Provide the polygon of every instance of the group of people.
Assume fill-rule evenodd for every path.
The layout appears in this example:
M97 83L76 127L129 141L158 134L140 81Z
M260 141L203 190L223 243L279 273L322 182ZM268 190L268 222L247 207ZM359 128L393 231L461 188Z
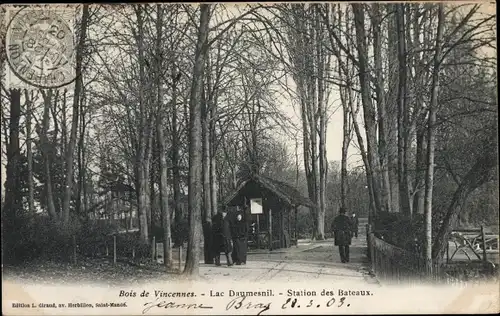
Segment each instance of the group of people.
M246 217L244 211L229 211L223 210L212 217L212 251L215 265L219 266L221 265L220 258L221 253L225 253L227 264L228 266L237 265L245 265L247 260L247 254L248 226Z
M350 217L346 215L346 211L345 208L341 208L338 215L335 218L332 225L332 230L334 233L335 245L339 247L339 251L342 264L343 263L349 262L349 248L353 234L357 239L358 235L358 231L359 221L354 212Z
M221 253L225 253L227 266L238 265L245 265L247 260L247 245L249 230L249 226L244 211L239 210L227 212L226 210L222 210L212 217L212 252L215 265L220 266ZM354 213L350 217L346 215L346 210L342 207L332 223L332 230L334 233L335 245L339 247L341 262L344 263L349 262L349 247L353 236L358 238L358 229L359 223L358 219Z

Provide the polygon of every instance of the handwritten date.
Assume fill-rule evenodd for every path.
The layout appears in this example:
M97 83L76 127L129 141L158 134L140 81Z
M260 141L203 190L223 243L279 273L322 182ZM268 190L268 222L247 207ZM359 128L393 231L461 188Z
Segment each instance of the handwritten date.
M350 304L345 304L346 297L341 297L337 299L332 297L328 301L324 302L320 302L312 300L306 301L304 299L305 304L301 306L297 298L289 298L282 304L281 309L294 308L296 309L301 308L319 308L323 306L334 308L339 308L344 306L349 308ZM232 309L237 310L241 309L252 310L256 311L258 313L255 315L260 315L266 311L271 310L271 302L253 302L249 300L246 296L240 296L233 299L227 304L226 309L228 311Z
M344 306L346 298L347 297L342 297L338 299L338 303L336 299L332 297L331 299L327 301L325 306L328 307L335 307L339 308L343 306ZM298 298L288 298L285 303L281 306L282 309L293 308L302 308L297 299ZM301 306L309 308L311 307L315 307L317 308L322 307L321 303L318 303L313 300L308 300L310 301L305 305ZM351 304L345 304L348 308Z

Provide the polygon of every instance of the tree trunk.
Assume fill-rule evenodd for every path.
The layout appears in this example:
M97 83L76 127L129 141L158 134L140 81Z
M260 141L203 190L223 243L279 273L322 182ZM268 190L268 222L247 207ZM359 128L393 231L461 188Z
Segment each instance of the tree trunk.
M148 179L149 171L149 165L146 164L147 160L147 147L149 131L147 126L147 119L145 95L145 77L144 36L144 21L142 5L137 5L136 10L138 33L137 38L139 65L139 115L138 138L138 148L136 164L137 175L138 217L139 217L140 239L141 244L145 245L149 245L149 225L148 216L149 198L148 189L149 183Z
M425 234L426 240L424 250L425 248L426 270L430 273L432 273L432 205L434 178L434 166L435 144L435 132L436 112L439 89L439 82L440 62L442 46L442 42L444 23L444 6L442 3L438 5L438 23L434 57L433 60L432 83L431 88L431 98L429 106L429 114L427 130L427 164L425 188L425 201L424 205L425 217Z
M55 207L53 191L52 180L52 175L50 166L51 164L51 160L49 148L50 144L48 138L47 133L49 126L49 111L52 104L52 96L53 94L51 88L45 93L42 89L42 94L44 101L44 109L42 121L42 127L40 132L39 130L39 135L41 146L41 152L42 152L44 168L46 180L45 183L46 190L47 208L49 215L54 223L57 223L59 220L58 214Z
M134 214L134 209L132 201L132 192L131 189L128 193L129 199L129 216L128 229L133 229L133 225L134 221L133 222ZM132 182L133 182L130 175L130 170L128 162L127 164L127 183L130 189L131 187L132 189Z
M290 22L296 25L288 30L291 41L287 43L293 68L293 78L297 86L297 93L300 99L302 124L303 128L303 144L304 164L309 196L315 206L310 208L313 222L312 233L312 239L324 239L325 195L327 166L326 157L326 133L325 94L324 72L328 70L325 66L326 59L320 46L320 39L323 35L319 17L319 6L315 5L306 7L302 5L289 6L289 14L292 18ZM287 15L284 19L290 19Z
M167 150L166 138L163 132L163 126L161 117L157 117L157 133L159 149L160 177L160 196L161 218L161 223L163 230L164 263L167 269L172 266L171 235L171 231L170 214L168 206L168 169L166 152ZM161 106L162 102L162 95L160 86L158 86L158 105ZM161 67L157 69L162 69Z
M384 207L388 212L392 211L392 206L390 202L391 197L388 161L387 142L387 123L386 102L382 62L382 53L381 20L380 5L374 2L373 7L373 18L372 16L373 34L374 37L373 42L375 70L375 87L377 98L378 129L379 141L379 150L382 185L381 186L381 201Z
M351 139L351 123L349 118L351 114L350 104L348 103L347 88L340 88L340 95L343 111L343 141L342 145L341 168L341 201L340 205L342 209L347 209L347 193L348 185L347 181L348 177L347 165L348 151Z
M61 138L60 143L62 156L66 154L68 142L67 139L67 113L66 115L67 109L67 90L64 90L62 100L62 106L59 106L60 91L56 89L54 99L54 103L50 110L51 110L54 126L53 139L52 141L53 145L58 144L59 128L59 124L57 115L60 108L62 114L61 131ZM61 170L62 175L66 170Z
M86 218L88 219L89 200L89 196L87 182L87 175L86 171L88 166L88 162L86 158L86 154L85 147L82 152L83 176L82 174L83 197L83 202ZM89 131L85 129L86 130L86 134L87 140L89 137Z
M137 179L138 177L138 204L140 236L140 242L143 244L149 244L149 228L147 214L147 200L149 199L147 187L149 185L147 177L146 169L144 165L139 165Z
M188 185L189 195L188 203L189 213L189 231L187 255L184 274L189 275L198 275L199 265L201 234L201 227L200 227L202 212L201 208L202 196L202 143L201 98L203 83L203 78L206 52L208 48L207 43L210 5L206 4L200 4L200 19L193 71L192 83L189 104L190 111L189 138L189 181Z
M395 18L389 18L387 30L388 46L387 58L388 78L388 92L386 98L386 136L387 141L386 148L388 159L388 165L391 199L391 211L398 212L400 208L399 197L398 162L397 115L398 111L397 100L398 76L398 55L397 34ZM396 14L396 5L390 4L386 4L386 15Z
M210 131L209 124L210 118L206 95L207 91L204 91L202 98L202 166L203 192L203 224L204 246L204 264L212 264L213 261L211 249L212 245L212 227L211 216L212 218L211 210L212 208L211 203L210 180Z
M10 108L9 131L9 142L7 145L7 164L6 173L5 196L5 211L11 216L16 217L18 212L22 210L22 200L19 170L20 172L20 147L19 136L20 132L19 128L19 124L21 113L21 91L18 89L10 89Z
M318 127L318 117L317 113L318 109L318 100L316 94L318 89L315 78L317 75L317 63L315 63L315 55L313 49L315 45L315 36L314 29L311 28L304 38L304 45L302 51L305 54L304 59L304 63L306 66L306 83L305 81L307 97L306 100L306 105L309 126L311 169L311 174L310 174L313 193L313 201L316 206L313 235L312 238L316 240L322 240L324 237L324 227L321 227L321 222L323 211L323 205L321 205L319 176L320 172L319 164L318 135L317 129ZM307 21L306 23L305 30L308 31Z
M26 104L26 145L27 157L28 179L28 208L30 215L34 217L36 211L34 203L34 189L33 166L32 139L32 110L33 94L30 99L27 89L25 92Z
M21 91L18 89L10 89L10 114L8 134L7 153L6 179L5 186L5 201L1 211L2 219L1 223L2 229L2 237L7 237L2 240L2 256L5 261L15 263L18 259L19 240L23 237L19 233L20 229L24 226L22 213L23 209L22 196L22 190L20 172L20 161L21 155L19 137L20 133L19 124L21 113Z
M488 181L489 181L492 176L491 170L498 166L498 160L496 144L492 139L488 139L489 145L482 152L483 154L463 178L462 182L458 186L454 193L450 203L447 209L443 220L439 228L432 250L432 259L437 262L441 260L446 250L450 234L457 222L460 212L470 193ZM494 136L491 138L499 140ZM491 130L496 130L493 126Z
M157 117L156 126L157 138L159 153L160 179L159 183L160 189L161 225L163 229L163 252L164 264L167 269L171 268L172 264L171 228L170 216L168 200L168 176L167 153L167 141L163 131L163 102L162 81L161 72L163 68L163 62L161 45L162 41L162 28L164 11L162 5L158 4L156 5L157 11L156 30L157 34L156 49L157 67L156 72L157 103L159 116Z
M354 16L356 32L356 39L359 61L359 76L364 119L366 131L367 145L367 156L368 160L367 173L372 175L371 178L374 204L377 211L378 212L387 210L383 206L381 199L380 171L379 162L377 140L376 114L372 102L370 84L368 76L368 54L366 46L366 41L364 15L363 5L359 4L352 4Z
M347 181L348 177L347 166L348 150L351 139L351 134L352 130L350 118L352 114L351 110L352 106L352 91L346 86L350 86L350 78L349 68L345 63L340 53L336 54L338 68L337 69L341 79L347 83L344 87L339 87L339 91L343 112L343 137L341 163L341 174L340 207L347 210L347 193L348 185ZM343 15L342 10L338 9L338 18L333 14L333 19L332 24L336 23L341 24ZM351 29L348 25L346 32L348 35ZM363 148L363 152L362 155L365 155L364 150L362 141L360 148ZM331 21L327 21L328 24ZM333 40L331 40L332 44Z
M151 150L147 150L150 158L147 164L147 178L149 182L148 189L148 205L147 210L148 226L150 234L150 238L152 237L155 225L156 215L156 196L155 183L159 183L159 181L154 181L157 179L155 170L159 170L159 164L156 163L157 156L157 152L152 150L156 145L157 147L156 141L152 141L156 135L152 135L151 144Z
M422 126L417 129L416 146L416 175L415 184L416 182L415 190L416 190L413 209L416 213L420 214L424 214L425 187L424 183L425 179L425 163L426 159L425 132L425 128Z
M214 122L215 121L211 120L211 126L210 130L211 138L210 146L211 150L210 157L210 188L211 198L212 216L216 215L218 211L217 178L216 172L217 166L216 154L215 143L215 129Z
M79 119L80 97L83 83L82 76L82 68L83 52L89 17L89 8L87 3L83 7L83 11L80 29L79 40L76 53L76 71L77 77L75 83L74 95L73 102L72 123L70 135L70 139L66 153L65 161L66 169L66 178L62 214L62 222L65 228L66 228L69 222L70 208L70 204L72 195L73 181L73 166L74 150L76 143Z
M79 111L81 111L80 116L80 121L79 128L80 128L77 154L78 176L78 185L76 205L76 213L80 216L82 216L81 203L82 205L82 195L84 183L84 158L83 160L85 129L85 112L83 109L83 103Z
M411 207L409 197L409 189L407 180L407 152L408 148L407 143L407 136L409 127L407 121L406 93L407 71L406 46L405 41L404 4L397 4L395 17L396 21L396 28L398 36L398 61L399 69L398 92L397 96L398 110L398 174L399 192L400 212L411 216Z
M313 229L311 238L315 239L317 218L318 206L315 201L315 180L314 175L312 171L312 167L310 147L310 137L309 126L306 113L306 106L304 101L302 99L301 104L301 111L303 130L303 149L304 163L305 173L308 191L308 196L315 206L310 209L313 221Z
M217 164L216 166L215 137L215 131L214 122L211 118L210 134L210 150L211 148L210 157L210 186L209 190L210 194L211 214L213 217L217 212L218 205L217 194L217 177L216 172ZM208 261L214 261L210 254L210 259L212 259ZM210 238L211 244L213 243L212 237Z
M415 166L416 172L413 205L413 212L420 214L424 214L425 180L426 140L425 137L426 131L425 127L426 115L426 110L424 107L424 94L415 91L415 109L413 112L413 120L415 120L416 132L416 149ZM428 72L428 70L424 71L425 67L425 62L421 56L421 54L415 54L414 58L415 76L414 80L417 87L424 87L426 76L423 74ZM421 47L421 42L420 38L421 34L421 27L419 23L420 10L413 17L413 47ZM422 13L422 19L426 20L427 11ZM422 42L426 42L425 34ZM418 4L416 8L420 8Z
M180 198L181 198L180 185L179 147L179 133L177 125L177 86L176 88L177 81L173 79L178 77L174 67L174 62L171 62L171 76L173 80L172 91L172 99L171 103L172 107L172 155L171 159L172 165L173 198L175 225L176 232L174 242L174 247L177 247L182 244L180 228L182 224L182 217L183 217Z
M147 184L145 188L146 192L145 194L146 200L146 208L147 222L149 234L150 239L153 229L153 214L154 198L155 194L153 178L154 174L152 174L151 165L153 162L153 136L148 133L147 140L146 158L144 164L145 176L145 180ZM153 130L154 125L147 128Z
M374 198L373 181L372 183L373 175L371 172L371 168L369 168L369 163L366 150L364 145L364 141L363 141L361 129L358 122L356 117L358 113L354 108L354 104L352 96L352 92L350 89L348 92L348 103L350 106L351 111L350 112L352 120L355 133L357 138L358 144L362 158L365 168L365 172L367 180L367 185L370 199L369 212L369 223L371 223L376 210L374 203Z
M316 47L316 55L317 79L316 79L318 95L318 111L317 111L319 118L319 192L320 210L318 216L318 235L320 239L324 239L324 235L326 207L326 188L327 168L326 145L326 132L327 128L326 121L326 100L325 96L327 93L324 78L324 74L327 70L326 59L322 45L320 45L320 38L323 36L319 13L319 4L316 4L315 17L315 27L316 43L314 44Z

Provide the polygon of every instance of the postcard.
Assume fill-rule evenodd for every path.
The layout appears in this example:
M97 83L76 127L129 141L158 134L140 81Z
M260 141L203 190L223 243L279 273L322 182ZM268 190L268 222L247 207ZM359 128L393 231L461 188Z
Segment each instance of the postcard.
M425 2L220 2L52 4L5 4L0 7L1 140L2 312L6 315L261 315L500 313L499 269L498 138L496 4L487 2Z

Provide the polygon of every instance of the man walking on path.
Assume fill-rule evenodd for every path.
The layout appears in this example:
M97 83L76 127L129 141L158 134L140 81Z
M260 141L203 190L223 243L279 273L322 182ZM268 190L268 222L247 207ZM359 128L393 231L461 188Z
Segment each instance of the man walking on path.
M352 231L355 237L358 238L358 232L359 222L358 218L357 218L355 213L352 213L351 217L352 227Z
M349 245L351 244L351 240L352 224L350 218L346 214L345 208L341 208L339 212L340 214L335 217L333 222L332 229L334 233L335 245L339 247L341 262L344 263L349 262Z

